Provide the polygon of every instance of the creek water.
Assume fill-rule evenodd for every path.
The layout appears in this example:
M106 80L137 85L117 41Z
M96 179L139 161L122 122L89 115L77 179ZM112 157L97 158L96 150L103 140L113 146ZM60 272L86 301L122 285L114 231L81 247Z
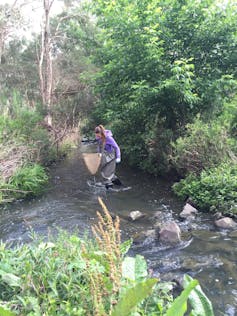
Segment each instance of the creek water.
M122 181L127 186L131 186L131 190L120 192L110 192L104 189L88 187L87 179L93 180L93 176L89 174L85 166L80 149L74 151L72 155L56 166L51 168L51 181L47 192L41 197L34 200L14 203L0 210L0 238L5 242L13 244L21 242L25 243L30 241L30 231L32 230L40 235L45 236L56 233L59 227L83 236L87 231L90 235L90 227L97 220L96 211L100 211L100 206L98 202L98 195L102 198L110 212L121 217L121 228L123 240L134 238L134 243L131 249L131 255L140 254L145 257L153 274L163 280L180 280L185 272L198 279L204 291L213 303L215 315L219 316L223 315L230 316L237 315L237 231L217 230L213 224L213 219L210 215L203 213L199 214L193 222L188 223L179 221L178 216L184 205L171 192L171 183L127 167L122 162L117 169L117 173ZM160 243L150 237L142 238L142 232L151 230L155 225L154 213L159 214L161 222L174 220L180 225L182 232L182 241L179 245L171 247ZM128 220L130 211L138 210L145 214L145 218L135 221ZM84 151L91 147L82 145Z

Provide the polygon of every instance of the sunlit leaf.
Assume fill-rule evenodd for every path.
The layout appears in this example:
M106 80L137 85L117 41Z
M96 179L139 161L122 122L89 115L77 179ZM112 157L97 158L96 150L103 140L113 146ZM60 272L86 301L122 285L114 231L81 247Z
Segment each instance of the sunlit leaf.
M131 311L137 304L143 300L152 292L153 288L153 286L157 283L157 279L148 279L148 280L136 284L133 288L129 288L124 294L123 296L115 307L111 314L111 316L122 316L120 315L126 316L130 315Z
M197 280L193 280L182 292L174 301L171 306L167 311L165 315L166 316L183 316L187 309L187 301L190 294L193 289L198 285L198 281Z

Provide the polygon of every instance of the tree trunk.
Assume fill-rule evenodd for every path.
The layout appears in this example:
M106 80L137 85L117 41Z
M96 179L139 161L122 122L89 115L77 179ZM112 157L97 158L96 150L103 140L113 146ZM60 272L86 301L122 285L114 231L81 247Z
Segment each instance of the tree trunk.
M52 55L51 38L50 29L50 15L49 17L51 7L54 1L55 0L43 0L44 10L44 20L42 28L41 39L41 48L39 62L39 70L40 88L42 101L47 111L46 119L49 126L52 126L51 107L52 94L53 82L53 78Z

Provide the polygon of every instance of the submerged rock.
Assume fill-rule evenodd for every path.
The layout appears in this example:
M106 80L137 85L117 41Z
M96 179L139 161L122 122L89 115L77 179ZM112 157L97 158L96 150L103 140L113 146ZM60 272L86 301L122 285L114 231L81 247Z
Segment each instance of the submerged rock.
M217 257L213 255L207 255L205 256L194 256L187 258L189 257L184 258L181 262L181 270L186 271L190 271L194 272L195 271L199 271L204 268L214 267L218 267L223 265L223 262Z
M155 229L149 229L151 230L143 231L139 232L134 235L133 236L133 240L134 244L140 244L141 246L148 245L152 244L157 238L157 235Z
M229 237L233 238L237 238L237 230L233 230L235 231L230 232Z
M194 237L199 240L201 240L205 242L215 242L215 243L217 242L215 241L220 239L220 233L217 231L213 231L202 229L198 229L193 231L192 230L191 235Z

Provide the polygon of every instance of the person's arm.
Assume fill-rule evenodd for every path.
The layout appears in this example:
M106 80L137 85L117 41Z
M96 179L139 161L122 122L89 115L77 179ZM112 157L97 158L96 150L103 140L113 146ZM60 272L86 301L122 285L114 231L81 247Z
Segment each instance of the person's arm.
M120 160L116 162L119 162L121 159L121 152L119 147L117 143L113 137L108 137L107 142L109 144L113 147L114 147L116 155L116 161L117 159Z

